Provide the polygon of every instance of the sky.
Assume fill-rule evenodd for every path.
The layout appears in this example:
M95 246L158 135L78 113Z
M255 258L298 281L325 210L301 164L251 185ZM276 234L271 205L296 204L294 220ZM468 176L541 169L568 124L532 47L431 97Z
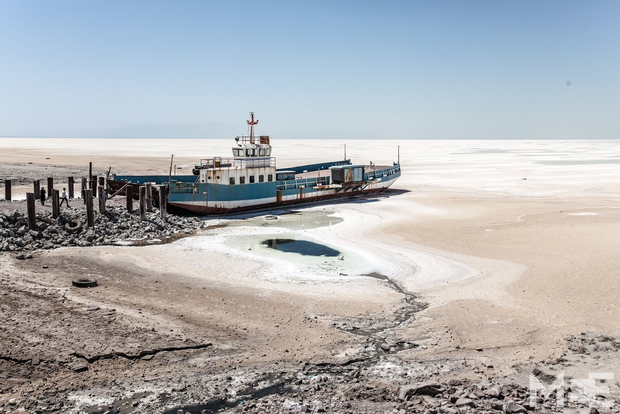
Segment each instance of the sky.
M390 139L620 139L620 0L406 0L166 1L0 0L0 137L230 138L246 132L250 110L258 117L257 133L277 138Z

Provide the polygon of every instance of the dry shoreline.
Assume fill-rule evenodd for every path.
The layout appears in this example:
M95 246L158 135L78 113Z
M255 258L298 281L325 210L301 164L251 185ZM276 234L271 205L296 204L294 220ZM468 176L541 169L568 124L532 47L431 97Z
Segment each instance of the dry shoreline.
M342 223L297 233L346 250L343 267L357 255L364 258L346 277L263 258L255 252L241 252L219 243L228 231L208 233L163 246L75 248L36 252L31 260L17 261L12 254L0 253L3 329L1 340L0 412L12 412L22 407L27 412L163 412L183 406L189 412L224 410L258 412L326 411L331 412L496 412L511 400L526 407L527 388L531 372L548 381L562 373L571 378L587 378L590 372L619 373L620 323L616 315L620 242L610 235L620 234L620 215L613 189L620 174L609 171L595 186L587 179L557 184L562 172L510 166L496 181L492 172L470 173L473 181L495 184L474 191L458 174L465 166L473 171L480 167L467 158L457 165L418 164L405 157L410 173L402 177L392 191L377 199L307 208L307 212L325 209L345 219ZM62 177L69 171L83 173L89 157L39 145L2 155L3 168L29 183L31 168ZM165 165L164 158L136 157L120 159L99 154L100 165L122 164L128 173ZM430 380L446 388L433 397L408 395L403 389ZM97 289L71 289L71 279L86 272L102 281ZM606 398L617 408L618 385L613 380ZM427 147L428 160L440 160L441 151ZM499 181L513 175L515 192ZM502 384L507 392L495 396L487 391ZM54 166L33 158L52 154ZM547 412L566 412L550 403ZM428 178L442 167L441 177ZM571 406L583 410L587 402Z

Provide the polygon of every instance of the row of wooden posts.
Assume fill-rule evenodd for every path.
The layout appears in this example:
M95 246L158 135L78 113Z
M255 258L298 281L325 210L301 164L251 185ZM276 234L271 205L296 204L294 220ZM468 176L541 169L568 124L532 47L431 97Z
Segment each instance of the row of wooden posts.
M98 207L101 214L105 214L105 204L107 196L105 190L105 178L93 176L89 181L90 188L86 188L87 178L82 178L81 183L82 193L82 197L86 206L87 220L87 226L92 228L95 224L93 199L98 197ZM139 204L140 218L142 221L146 219L146 212L153 212L152 191L152 183L147 183L144 185L137 185L127 184L124 188L126 196L126 207L128 212L133 212L133 196L134 188L137 187L139 198ZM37 230L36 221L35 201L39 199L40 191L40 179L33 182L34 192L26 194L29 230ZM52 201L52 215L55 219L60 216L60 195L58 190L53 188L53 178L48 176L47 180L48 194ZM167 215L166 185L158 185L160 215L163 219ZM74 199L74 181L73 177L68 177L68 198ZM11 202L11 179L5 180L5 199ZM109 196L112 197L121 191ZM98 183L97 187L94 183Z

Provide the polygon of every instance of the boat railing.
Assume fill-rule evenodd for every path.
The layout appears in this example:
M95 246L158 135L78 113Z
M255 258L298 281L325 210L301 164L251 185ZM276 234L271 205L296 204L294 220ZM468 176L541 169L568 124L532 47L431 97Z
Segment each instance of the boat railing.
M270 137L265 135L254 136L246 135L240 135L235 137L235 141L239 143L246 144L258 144L269 145L270 143Z
M215 157L213 158L201 159L199 167L202 169L213 169L236 168L240 168L242 169L247 168L270 167L276 167L276 157L263 157L241 158L227 158Z
M384 168L375 170L367 170L366 172L368 182L369 181L388 176L392 175L400 171L400 166L399 164L395 164L394 166L388 168Z
M330 178L328 175L323 177L317 177L311 178L281 181L276 181L276 189L283 190L293 189L305 187L311 187L330 184Z

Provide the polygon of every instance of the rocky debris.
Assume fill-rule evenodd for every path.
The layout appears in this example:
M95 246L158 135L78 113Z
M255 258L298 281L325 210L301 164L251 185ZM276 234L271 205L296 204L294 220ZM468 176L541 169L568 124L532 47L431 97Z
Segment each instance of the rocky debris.
M509 413L513 414L531 412L559 413L570 412L599 412L590 408L588 402L570 401L565 400L560 405L554 393L545 398L537 397L534 404L530 404L530 393L528 388L514 384L505 385L506 396L492 397L486 392L489 388L482 384L465 384L454 387L440 383L406 386L402 387L400 393L396 395L392 384L379 382L371 378L357 378L356 384L354 371L311 377L297 373L297 381L292 381L280 378L277 382L251 391L237 388L231 384L221 385L233 398L220 398L193 405L179 405L163 412L167 413L192 412L219 412L225 409L233 409L225 412L246 413L284 413L305 412L309 413L326 412L351 413L432 413L437 414L480 413ZM433 395L424 394L414 395L408 392L417 389L428 390L427 385L444 391ZM408 398L403 402L403 391Z
M411 396L418 395L426 395L435 396L444 392L446 388L442 385L437 383L422 383L401 388L399 395L400 400L409 400Z
M6 211L0 211L0 251L19 252L19 259L29 258L20 252L73 246L79 247L116 244L126 242L135 244L146 243L161 243L192 234L198 229L204 226L205 221L197 217L187 217L168 214L165 218L161 218L157 211L147 214L147 220L141 221L138 212L128 213L125 208L112 206L107 208L104 214L95 213L95 226L90 228L86 226L87 219L84 211L76 209L65 209L57 219L52 218L50 211L44 211L37 213L37 230L29 230L26 214L18 210Z
M527 412L527 409L522 405L515 403L517 402L511 401L507 401L504 405L502 410L506 413L510 414L523 413Z
M598 351L616 351L620 350L620 340L611 336L602 334L597 334L589 332L583 332L579 335L571 335L564 338L568 343L568 349L576 354L584 354L589 355L597 352Z

